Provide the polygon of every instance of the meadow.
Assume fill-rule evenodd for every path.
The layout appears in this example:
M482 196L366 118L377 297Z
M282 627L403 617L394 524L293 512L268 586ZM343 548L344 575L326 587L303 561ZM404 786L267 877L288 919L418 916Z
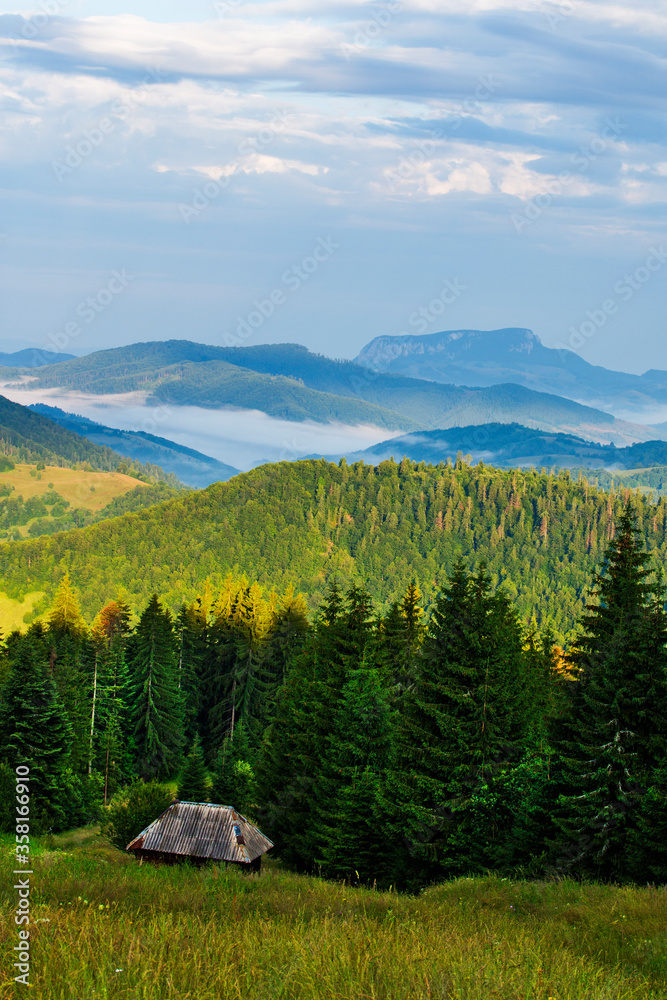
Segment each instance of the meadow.
M231 869L139 866L89 828L33 841L31 924L32 967L30 997L54 1000L109 998L128 1000L274 1000L321 1000L590 1000L663 1000L667 995L667 890L648 887L622 887L564 881L544 882L514 881L495 877L459 879L427 888L416 897L353 887L286 872L269 859L260 875L247 875ZM0 848L6 872L0 940L3 1000L26 995L26 987L12 982L11 955L16 939L11 843L4 837Z
M14 488L14 495L21 495L25 499L46 494L50 489L54 489L74 508L82 508L97 514L113 500L143 484L135 478L118 472L89 471L51 466L38 470L35 465L17 464L13 470L0 472L0 486L7 485ZM23 526L22 535L27 535L27 526Z

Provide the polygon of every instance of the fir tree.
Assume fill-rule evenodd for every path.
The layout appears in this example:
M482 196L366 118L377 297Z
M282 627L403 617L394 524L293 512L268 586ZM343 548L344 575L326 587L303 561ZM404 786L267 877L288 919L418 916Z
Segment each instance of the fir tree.
M321 772L314 804L313 822L316 827L319 846L318 864L324 873L330 876L369 883L384 876L385 837L378 795L381 781L387 765L390 735L390 712L387 693L377 669L364 665L351 671L342 691L340 704L331 725L331 730L324 749Z
M141 617L131 641L128 653L132 702L131 710L139 773L145 778L168 776L178 764L182 745L182 711L177 682L177 643L171 615L161 604L157 595L153 595Z
M443 874L471 871L484 864L489 847L501 833L493 817L481 843L469 835L476 801L483 789L492 785L503 768L521 759L529 726L526 702L526 665L523 652L523 633L515 613L504 593L491 593L490 581L483 567L477 575L469 575L460 562L436 602L421 652L415 688L404 701L391 770L384 793L388 811L393 810L393 833L395 880L422 884Z
M179 644L178 665L178 687L181 693L184 713L184 736L189 742L193 740L199 729L199 720L202 709L202 673L207 650L209 621L208 592L189 605L182 605L176 619L176 629Z
M349 672L359 666L372 642L374 631L374 622L370 600L362 588L352 586L345 600L337 581L331 580L313 629L287 677L278 699L275 718L264 738L257 768L263 822L271 829L273 838L280 844L281 855L293 866L303 870L312 870L319 853L317 833L313 826L314 793L320 780L324 750Z
M182 801L203 802L207 800L208 796L209 786L204 759L199 738L197 735L187 757L178 784L178 799Z
M91 760L98 772L104 776L104 802L117 791L119 787L131 777L134 741L132 737L128 706L130 695L126 653L130 632L130 607L120 598L110 602L101 610L91 630L94 653L93 703L91 715Z
M88 630L80 611L78 601L67 573L60 583L48 621L47 632L49 647L49 659L55 681L72 727L72 738L70 758L71 764L77 774L87 774L90 768L90 729L93 706L94 673L92 649L89 641Z
M253 810L256 798L256 784L252 761L253 756L243 723L236 728L233 739L227 735L216 758L211 791L211 800L224 805L231 805L240 812L244 813Z
M579 869L603 878L624 879L629 870L628 850L641 816L643 800L667 760L667 621L663 596L649 565L650 561L639 538L632 509L628 503L619 522L617 534L609 546L601 573L596 576L595 600L589 603L572 661L581 678L575 688L571 715L560 741L563 790L558 819L561 835L555 863L559 870ZM635 842L635 865L639 864Z
M414 580L408 588L401 602L393 602L387 614L380 622L378 632L378 663L386 677L395 697L399 697L414 684L416 661L426 630L423 621L423 609L421 603L421 594Z
M53 680L49 675L42 629L33 627L14 645L9 677L0 701L0 742L2 757L13 769L20 765L30 767L31 818L35 832L63 829L71 817L69 797L69 784L67 770L72 740L72 729Z

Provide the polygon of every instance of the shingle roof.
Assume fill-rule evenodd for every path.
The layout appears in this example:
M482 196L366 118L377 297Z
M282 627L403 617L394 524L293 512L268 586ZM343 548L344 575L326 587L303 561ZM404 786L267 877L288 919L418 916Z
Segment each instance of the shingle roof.
M145 850L205 859L249 863L270 849L274 844L232 807L215 804L176 801L152 823L127 845L126 850L130 851Z

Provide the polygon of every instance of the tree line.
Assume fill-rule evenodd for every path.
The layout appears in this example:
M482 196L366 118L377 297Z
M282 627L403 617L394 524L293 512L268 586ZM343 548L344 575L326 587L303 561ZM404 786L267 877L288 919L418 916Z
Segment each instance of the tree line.
M380 614L361 583L344 588L333 577L312 622L303 599L291 590L279 594L230 576L215 597L208 591L173 615L154 594L135 623L123 598L108 603L86 628L69 578L64 578L49 620L8 636L3 644L0 702L0 783L11 783L13 766L28 762L33 780L33 814L43 830L66 828L99 815L100 805L141 782L177 777L179 798L232 804L260 823L286 864L300 871L415 890L441 877L492 870L538 876L567 873L612 880L663 881L667 879L667 627L663 583L645 550L630 504L621 514L570 647L563 652L550 630L525 626L505 588L494 588L487 567L456 564L426 614L416 583Z
M72 532L0 546L0 573L6 595L21 600L26 594L41 590L46 595L33 613L44 614L53 601L53 584L67 568L77 583L84 615L90 620L120 585L135 608L144 607L154 591L174 613L201 591L207 578L215 591L223 587L227 574L246 575L268 589L286 590L290 585L306 596L312 612L325 597L327 580L335 575L344 589L361 579L384 614L416 579L428 606L460 557L471 572L483 560L495 587L501 583L525 621L534 616L541 627L549 622L560 641L565 641L583 611L588 581L613 535L628 495L606 493L563 472L555 476L535 470L500 470L483 465L410 463L405 459L398 463L389 460L376 466L309 460L266 465L198 492L182 494L167 502ZM667 500L632 496L638 527L649 549L661 560L667 555Z

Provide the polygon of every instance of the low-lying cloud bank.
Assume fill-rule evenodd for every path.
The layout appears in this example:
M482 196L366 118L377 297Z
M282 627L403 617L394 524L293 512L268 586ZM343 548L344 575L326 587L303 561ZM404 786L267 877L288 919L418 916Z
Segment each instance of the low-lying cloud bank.
M324 455L360 451L392 436L386 429L367 425L351 426L339 423L322 424L309 421L297 422L275 419L259 411L229 408L207 409L195 406L145 406L140 393L134 393L101 397L96 395L48 390L15 389L2 387L0 393L20 404L46 403L117 429L147 432L197 450L244 471L264 462L294 460L312 454Z

